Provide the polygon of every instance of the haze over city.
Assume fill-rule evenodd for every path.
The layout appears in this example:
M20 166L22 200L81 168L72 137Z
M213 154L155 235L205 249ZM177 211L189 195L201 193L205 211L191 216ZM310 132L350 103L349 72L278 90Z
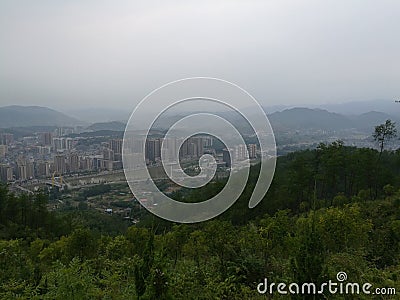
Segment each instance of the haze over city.
M0 42L2 46L0 53L0 106L13 105L40 105L67 112L89 109L131 110L137 102L154 89L168 82L186 77L199 76L217 77L231 81L246 89L265 105L285 105L320 104L383 99L391 101L400 97L400 59L400 40L397 32L400 25L400 3L396 1L341 1L334 1L174 1L119 1L118 5L113 1L2 1L0 12Z

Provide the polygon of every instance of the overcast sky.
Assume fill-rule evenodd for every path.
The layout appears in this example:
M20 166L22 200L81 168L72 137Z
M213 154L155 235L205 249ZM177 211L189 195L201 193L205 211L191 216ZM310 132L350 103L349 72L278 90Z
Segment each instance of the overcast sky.
M287 104L345 102L351 100L392 99L400 97L400 1L371 0L259 1L209 1L205 0L187 1L110 1L91 0L83 1L31 1L1 0L0 5L0 105L40 105L61 109L100 107L131 108L149 92L165 83L186 77L201 76L218 77L235 83L244 88L266 105Z

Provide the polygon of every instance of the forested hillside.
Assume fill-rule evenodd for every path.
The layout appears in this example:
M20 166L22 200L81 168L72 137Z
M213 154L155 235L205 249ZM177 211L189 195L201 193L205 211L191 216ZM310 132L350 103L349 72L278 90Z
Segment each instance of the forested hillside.
M258 174L258 166L254 167L246 190L237 202L221 216L211 221L190 225L180 225L160 220L147 213L137 225L129 226L117 218L88 210L53 212L47 210L47 195L17 196L9 193L6 187L0 187L0 299L12 299L18 297L22 299L282 299L291 297L274 294L270 298L257 294L257 284L267 278L272 282L325 282L336 277L337 272L344 271L352 282L368 282L377 287L400 287L400 151L391 152L347 147L339 141L329 145L321 144L317 149L292 153L278 159L276 174L270 190L260 205L253 209L248 209L248 200ZM186 201L200 201L219 191L225 182L216 182L199 191L176 192L173 197ZM314 299L355 299L353 295L317 295ZM378 299L396 299L395 296L382 296ZM357 295L358 299L372 299L368 296Z

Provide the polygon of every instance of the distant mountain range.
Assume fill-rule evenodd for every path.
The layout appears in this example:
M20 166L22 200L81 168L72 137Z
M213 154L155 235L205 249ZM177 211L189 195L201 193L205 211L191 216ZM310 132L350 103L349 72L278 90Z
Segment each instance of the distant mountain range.
M385 113L396 117L400 120L400 103L397 103L393 100L382 99L382 100L355 101L340 103L316 104L289 105L276 105L270 106L264 105L263 108L265 112L269 114L297 107L305 107L313 109L320 109L344 115L359 115L373 111Z
M267 114L269 120L274 130L279 131L306 130L326 130L335 131L349 129L354 129L365 132L371 132L375 126L382 123L388 119L395 121L400 120L400 118L381 112L372 111L358 115L345 115L328 111L323 109L298 107ZM248 132L249 128L245 129L245 121L239 114L227 111L215 113L230 122L237 128ZM165 117L154 124L155 128L161 129L168 128L174 123L185 116L185 114L179 114ZM201 121L198 121L198 124L192 123L192 126L202 127ZM246 113L251 116L254 110L248 109Z
M44 126L70 126L83 125L86 123L54 110L46 107L34 106L20 106L15 105L11 106L0 107L0 128L21 127Z
M296 107L278 111L267 113L274 130L294 130L315 129L332 130L355 129L371 131L375 125L379 124L388 119L395 121L400 121L400 116L394 108L393 110L394 114L376 111L371 111L359 114L342 114L318 108L312 108ZM86 130L91 132L100 131L124 131L126 123L118 121L104 122L96 123L89 125L82 121L52 109L36 106L8 106L4 107L0 107L0 128L21 127L52 126L74 126L78 125L87 126ZM236 123L243 122L230 115L230 112L223 112L218 114L227 117L231 121ZM178 114L173 116L168 116L165 124L173 123L180 118ZM393 104L395 109L400 108L400 104ZM251 110L247 113L251 114Z
M98 107L80 109L76 108L63 111L64 113L80 120L84 120L88 123L94 123L120 121L124 122L128 120L135 106L124 109L114 108L96 108Z
M372 111L373 112L364 113L360 115L344 115L327 111L328 110L303 108L294 108L290 109L287 109L280 112L276 112L268 115L271 124L275 130L292 130L311 129L334 130L353 129L351 128L362 130L371 130L374 126L383 122L388 119L395 121L397 118L385 113Z

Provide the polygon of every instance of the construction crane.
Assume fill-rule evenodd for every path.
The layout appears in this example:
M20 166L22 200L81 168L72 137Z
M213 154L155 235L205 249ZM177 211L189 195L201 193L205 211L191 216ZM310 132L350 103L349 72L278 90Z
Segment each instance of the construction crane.
M52 175L52 187L53 189L56 182L56 178L55 176L57 172L54 172ZM62 189L63 183L63 178L61 174L59 176L60 181L59 184Z

